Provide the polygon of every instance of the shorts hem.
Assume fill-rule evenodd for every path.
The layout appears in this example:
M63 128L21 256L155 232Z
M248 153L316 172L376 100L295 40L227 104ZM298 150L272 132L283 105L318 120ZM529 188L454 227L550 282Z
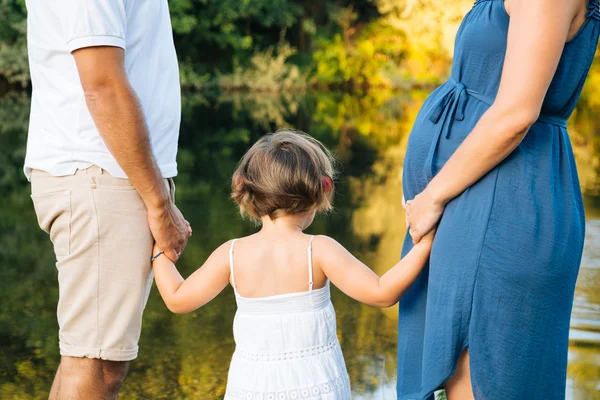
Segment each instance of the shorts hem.
M120 349L108 349L88 347L83 347L60 344L60 352L61 356L84 358L98 359L112 361L131 361L138 357L138 348L122 350Z

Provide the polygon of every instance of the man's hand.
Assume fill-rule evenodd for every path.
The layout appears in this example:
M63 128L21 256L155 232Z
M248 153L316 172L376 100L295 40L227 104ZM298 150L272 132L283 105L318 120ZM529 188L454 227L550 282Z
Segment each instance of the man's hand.
M191 229L181 213L174 203L169 202L166 206L161 208L148 210L148 223L154 238L158 247L163 250L165 255L174 262L178 260L186 245L189 237L191 234Z

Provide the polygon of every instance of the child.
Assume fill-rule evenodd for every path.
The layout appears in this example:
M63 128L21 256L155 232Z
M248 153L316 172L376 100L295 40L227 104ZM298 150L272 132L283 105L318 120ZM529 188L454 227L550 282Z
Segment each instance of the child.
M393 306L414 281L428 260L433 238L433 232L418 243L408 255L380 278L333 239L326 236L308 236L302 232L312 223L317 212L330 210L332 206L334 169L330 153L314 138L300 132L280 131L261 138L243 157L232 178L232 196L244 214L262 224L260 231L247 237L226 242L213 252L204 265L184 281L171 261L155 247L154 269L157 286L168 308L174 313L188 313L208 303L230 283L235 293L238 307L233 326L236 348L231 361L225 399L277 400L282 399L351 399L350 383L336 333L336 317L330 298L329 281L346 294L361 302L380 307Z

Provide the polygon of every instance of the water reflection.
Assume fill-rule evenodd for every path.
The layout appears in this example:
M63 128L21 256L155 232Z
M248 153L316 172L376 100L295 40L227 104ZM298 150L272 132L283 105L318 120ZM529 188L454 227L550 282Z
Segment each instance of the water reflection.
M600 399L600 279L600 220L588 220L586 232L586 240L583 260L579 277L572 316L570 337L571 345L569 353L568 386L569 395L574 399Z
M267 131L283 126L293 126L311 133L337 152L344 167L334 213L318 219L310 230L333 236L381 273L396 261L404 234L404 213L400 206L402 165L408 131L426 94L420 91L397 93L379 91L359 96L332 93L268 95L229 95L214 100L198 94L185 95L179 159L177 202L194 227L194 237L180 263L183 274L190 274L221 242L253 232L253 226L241 220L228 197L229 177L236 163L251 142ZM28 98L24 95L9 95L0 99L0 188L2 195L0 216L0 399L42 399L49 387L58 359L55 310L57 293L51 249L47 238L37 227L21 170L27 126ZM190 315L178 316L168 313L156 291L152 293L145 313L140 356L133 364L122 394L124 399L217 399L223 397L229 359L233 350L231 327L235 306L233 293L229 289L214 302ZM569 368L568 398L574 400L597 399L600 388L600 202L598 194L600 146L595 138L597 129L593 111L582 104L571 129L586 198L588 225L585 254L578 286L573 316ZM397 309L381 310L358 304L334 289L333 299L338 315L339 333L356 399L394 399Z

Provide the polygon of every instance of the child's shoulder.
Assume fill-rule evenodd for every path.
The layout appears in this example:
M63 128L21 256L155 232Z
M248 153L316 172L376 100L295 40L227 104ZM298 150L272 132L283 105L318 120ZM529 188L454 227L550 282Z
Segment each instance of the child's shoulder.
M219 253L226 254L228 255L231 250L235 251L235 247L243 241L247 239L251 239L252 237L256 235L257 234L253 234L245 236L233 238L228 240L219 246L214 252L215 253Z
M233 242L233 239L227 241L223 243L219 246L211 253L209 258L218 262L218 264L229 265L229 253L231 249L231 246Z
M336 240L326 235L312 235L313 237L313 244L317 243L321 245L330 245L337 242Z
M339 242L332 238L328 236L324 235L315 235L312 243L313 251L326 255L334 253L341 250L345 249Z
M232 252L235 252L235 243L245 238L234 238L226 241L216 248L211 254L209 258L213 260L218 263L217 264L229 267L231 262L231 258Z

